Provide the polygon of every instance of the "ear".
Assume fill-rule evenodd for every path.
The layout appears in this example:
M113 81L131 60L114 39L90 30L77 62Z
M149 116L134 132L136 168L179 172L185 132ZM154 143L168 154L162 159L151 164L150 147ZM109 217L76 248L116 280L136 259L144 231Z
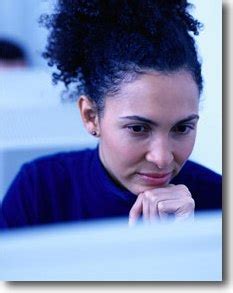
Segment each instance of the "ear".
M95 134L93 135L99 136L100 134L99 119L95 103L92 101L86 96L82 95L79 99L78 102L78 106L80 111L81 117L85 127L90 134L93 134L95 131Z

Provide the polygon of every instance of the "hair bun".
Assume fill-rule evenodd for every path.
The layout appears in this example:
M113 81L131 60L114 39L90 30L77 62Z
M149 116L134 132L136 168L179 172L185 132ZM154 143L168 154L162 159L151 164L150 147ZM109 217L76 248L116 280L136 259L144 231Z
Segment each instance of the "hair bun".
M76 9L79 14L84 16L91 17L97 17L99 14L99 5L98 0L89 1L83 0L77 0L74 7Z
M84 21L88 21L90 25L92 22L96 29L100 26L104 27L107 29L114 29L114 27L123 28L127 30L143 29L153 34L156 32L156 24L161 23L165 25L166 21L173 20L182 23L188 31L191 31L197 34L201 24L191 16L188 11L193 5L186 0L140 0L136 1L130 0L94 0L90 1L82 0L75 1L67 0L62 1L66 7L66 10L69 6L73 11L76 10L77 16Z
M193 37L190 33L198 34L200 23L189 14L189 9L192 5L185 0L57 0L56 8L50 16L46 16L41 20L50 31L47 47L43 55L48 61L49 66L56 65L57 71L53 76L54 81L62 80L67 86L76 82L77 90L86 93L96 101L109 91L114 89L122 79L118 77L125 72L137 72L136 68L152 68L156 70L174 70L187 64L201 90L202 84L200 65L197 59L197 54Z

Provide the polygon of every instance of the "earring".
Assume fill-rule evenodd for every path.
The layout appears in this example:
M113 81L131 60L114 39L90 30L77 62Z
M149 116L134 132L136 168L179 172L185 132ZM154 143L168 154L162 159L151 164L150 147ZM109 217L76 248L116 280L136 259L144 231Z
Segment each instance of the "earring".
M94 136L98 135L97 134L97 132L93 130L92 132L91 130L91 134Z

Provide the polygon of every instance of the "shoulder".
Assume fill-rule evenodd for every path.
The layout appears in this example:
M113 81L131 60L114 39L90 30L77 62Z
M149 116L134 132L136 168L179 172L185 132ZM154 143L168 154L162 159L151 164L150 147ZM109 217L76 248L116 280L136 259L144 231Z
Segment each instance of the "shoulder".
M29 162L25 163L22 167L15 179L17 181L22 185L27 187L28 189L33 190L32 186L34 186L38 194L40 190L44 194L50 192L57 193L64 190L69 188L78 177L80 181L87 172L96 150L86 149L85 150L64 152L54 154L41 157Z
M25 163L22 167L21 171L25 171L25 169L28 173L29 169L32 172L38 170L43 170L44 172L48 171L52 171L56 173L67 171L76 167L80 170L80 166L85 165L86 165L87 162L91 160L95 152L95 150L91 149L83 149L85 150L75 151L63 152L45 156L41 157L38 158L32 161Z
M208 182L212 183L221 184L222 180L222 176L218 174L210 169L192 161L187 161L183 167L180 173L181 176L188 176L193 178L194 179L199 180L203 182Z
M197 163L191 161L187 161L180 172L172 181L172 183L177 184L183 184L187 186L191 192L196 204L196 209L199 210L217 209L221 209L222 205L222 176L211 170Z
M38 158L30 162L24 164L12 183L7 193L3 199L0 213L9 227L15 227L29 225L62 221L71 218L70 211L72 206L77 206L76 198L74 194L75 190L74 184L79 177L80 186L82 184L84 175L88 170L89 164L95 154L95 150L87 149L85 150L59 153ZM0 216L0 226L2 221Z
M14 191L18 189L19 190L28 190L27 193L34 194L38 195L39 197L48 195L55 198L60 194L67 194L67 190L73 189L74 182L76 182L78 178L80 183L87 172L88 172L91 161L96 151L91 149L87 149L83 150L58 153L51 155L44 156L36 159L30 162L24 164L15 179L15 185L13 181L12 186Z
M41 157L38 158L26 164L35 164L42 165L46 164L67 163L74 161L80 161L84 160L84 161L92 156L95 151L94 149L82 149L84 150L75 151L61 152L45 156Z

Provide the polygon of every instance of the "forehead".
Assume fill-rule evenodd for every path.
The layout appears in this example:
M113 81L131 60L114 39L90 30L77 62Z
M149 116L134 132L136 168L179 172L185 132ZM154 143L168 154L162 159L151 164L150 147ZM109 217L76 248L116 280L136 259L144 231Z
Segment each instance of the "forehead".
M137 114L149 116L157 115L170 115L173 113L177 116L187 115L191 112L197 112L198 110L199 93L198 88L190 73L186 71L182 71L169 74L164 74L156 72L147 73L140 75L133 81L126 83L122 83L119 92L113 97L106 98L105 108L106 114L112 112L112 115L121 114Z

